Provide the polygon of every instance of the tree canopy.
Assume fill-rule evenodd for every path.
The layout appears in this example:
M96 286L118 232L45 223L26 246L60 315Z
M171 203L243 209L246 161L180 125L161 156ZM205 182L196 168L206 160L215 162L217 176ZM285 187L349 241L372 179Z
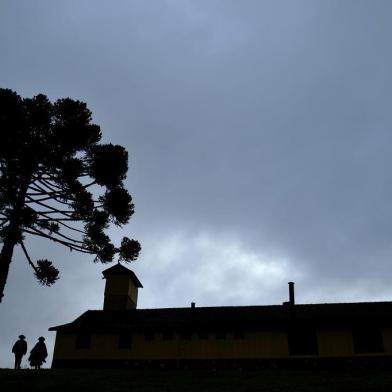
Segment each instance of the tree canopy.
M0 254L0 302L3 294L15 246L20 246L38 281L44 285L51 285L59 278L59 272L52 262L46 259L34 261L30 255L25 242L27 236L39 236L75 251L94 255L94 261L108 263L117 258L126 262L135 261L140 251L140 245L138 241L124 237L118 247L113 244L106 232L111 223L119 227L127 224L134 211L133 199L124 186L128 168L128 154L123 146L99 143L102 135L100 127L92 122L92 114L85 103L68 98L60 99L52 103L45 95L40 94L31 98L23 98L10 89L0 89L0 242L2 246Z

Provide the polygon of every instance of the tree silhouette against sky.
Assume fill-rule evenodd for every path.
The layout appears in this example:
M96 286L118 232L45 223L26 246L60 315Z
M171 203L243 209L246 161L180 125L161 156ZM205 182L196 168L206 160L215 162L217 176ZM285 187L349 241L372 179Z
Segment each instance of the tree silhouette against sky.
M15 91L0 88L0 303L2 298L15 246L20 246L37 279L41 284L51 286L59 277L59 271L51 261L44 259L34 262L27 249L25 239L29 235L42 237L66 247L70 250L94 255L94 261L111 262L116 257L127 262L135 260L140 252L140 243L125 236L117 248L105 232L111 223L120 227L128 222L134 211L133 199L123 185L128 169L128 153L122 146L110 144L100 144L101 134L100 126L92 123L91 113L85 103L67 98L51 103L46 96L41 94L31 98L21 98Z

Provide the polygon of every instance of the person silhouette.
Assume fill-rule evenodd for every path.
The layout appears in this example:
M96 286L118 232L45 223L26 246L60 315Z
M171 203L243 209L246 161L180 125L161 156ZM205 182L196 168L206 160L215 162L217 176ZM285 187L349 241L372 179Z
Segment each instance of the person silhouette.
M14 369L20 369L21 367L21 362L22 358L27 352L27 344L25 340L27 338L23 335L19 335L19 340L17 340L13 346L12 350L12 354L13 352L15 356L15 362Z
M41 337L38 338L38 342L36 344L30 352L30 355L28 359L30 363L30 366L36 368L34 369L39 369L46 360L47 355L48 355L46 346L44 342L45 338L41 336Z

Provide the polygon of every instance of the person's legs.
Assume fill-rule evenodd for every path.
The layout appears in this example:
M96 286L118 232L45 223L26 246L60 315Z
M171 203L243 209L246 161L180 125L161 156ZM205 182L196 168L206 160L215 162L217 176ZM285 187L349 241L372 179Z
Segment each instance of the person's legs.
M20 369L21 365L22 356L15 355L15 369Z

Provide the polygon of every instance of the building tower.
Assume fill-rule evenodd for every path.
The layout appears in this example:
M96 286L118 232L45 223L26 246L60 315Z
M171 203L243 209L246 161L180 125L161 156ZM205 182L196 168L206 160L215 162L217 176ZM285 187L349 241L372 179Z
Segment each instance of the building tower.
M143 287L141 283L136 276L134 272L130 270L118 263L115 265L103 271L103 276L106 280L103 310L119 310L136 309L137 305L138 289Z

